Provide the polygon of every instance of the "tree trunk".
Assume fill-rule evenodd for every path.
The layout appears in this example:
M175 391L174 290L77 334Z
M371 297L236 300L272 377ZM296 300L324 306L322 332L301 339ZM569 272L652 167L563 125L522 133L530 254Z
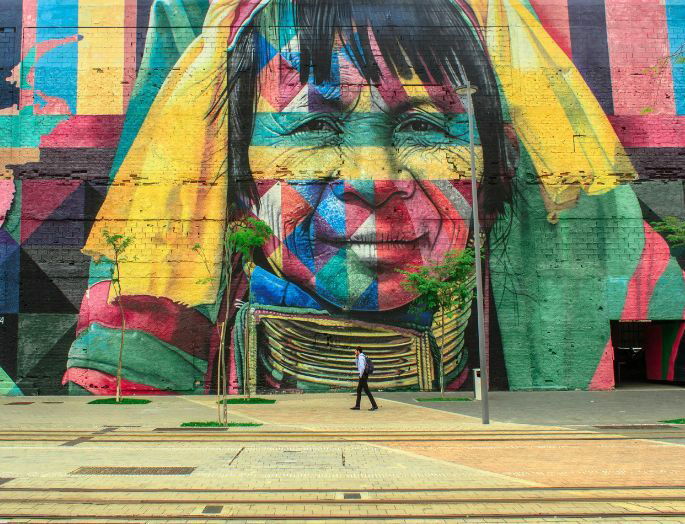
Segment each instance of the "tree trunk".
M445 317L444 308L441 308L441 333L440 356L440 377L441 397L444 397L444 355L445 333Z
M121 386L123 362L123 352L126 326L125 319L125 313L122 301L118 259L115 264L117 275L117 280L119 281L115 286L115 290L117 293L117 299L119 306L121 317L121 333L119 353L116 381L116 389L115 400L117 403L121 402Z

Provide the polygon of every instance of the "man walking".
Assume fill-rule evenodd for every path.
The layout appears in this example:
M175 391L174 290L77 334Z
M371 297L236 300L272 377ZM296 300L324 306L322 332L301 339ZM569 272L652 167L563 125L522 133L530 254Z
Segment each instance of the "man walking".
M372 411L379 409L369 389L368 385L369 369L367 356L359 349L355 349L355 356L356 364L359 375L356 398L356 402L355 406L349 409L356 410L360 410L361 395L363 389L370 401L372 406L369 410Z

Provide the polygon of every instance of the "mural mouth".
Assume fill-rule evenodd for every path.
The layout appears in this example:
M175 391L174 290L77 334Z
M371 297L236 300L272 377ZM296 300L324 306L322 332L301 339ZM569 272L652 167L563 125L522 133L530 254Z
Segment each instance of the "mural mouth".
M354 246L375 246L390 247L394 246L403 247L414 247L422 244L428 242L428 232L417 235L414 232L405 234L400 231L390 231L382 233L368 233L356 234L351 237L341 237L319 236L315 240L341 247Z

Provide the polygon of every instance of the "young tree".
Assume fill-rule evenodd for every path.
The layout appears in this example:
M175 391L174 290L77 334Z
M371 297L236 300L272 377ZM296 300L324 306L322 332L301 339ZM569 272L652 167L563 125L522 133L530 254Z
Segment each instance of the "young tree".
M115 402L121 403L121 385L126 324L121 281L120 263L126 261L125 254L126 249L132 244L134 238L120 234L111 234L106 228L102 234L106 242L111 248L113 255L113 271L111 283L115 296L115 301L119 307L121 318L121 333L118 364L116 378L116 391Z
M475 258L473 249L468 248L460 252L452 251L447 253L442 261L433 265L413 266L410 271L402 270L397 270L407 277L402 286L408 291L417 295L427 308L440 312L442 325L440 345L440 389L443 396L445 387L444 378L445 316L452 317L457 310L471 301L473 294L473 278Z
M255 218L236 213L235 208L228 214L234 217L227 222L223 241L222 266L221 280L225 282L226 296L228 301L233 282L234 269L239 261L238 256L248 266L246 272L248 279L248 312L250 307L249 287L252 268L254 261L253 257L255 248L262 248L273 233L270 227L264 222ZM227 302L223 320L216 325L219 332L219 348L217 358L217 393L218 419L220 424L228 424L227 400L228 396L228 380L226 366L225 350L228 324L229 324L231 304ZM245 334L245 353L243 357L243 377L244 389L249 397L248 379L249 353L249 334ZM207 258L200 244L195 244L192 249L197 252L211 276L211 270ZM204 283L214 279L210 276L197 282Z
M250 286L251 276L254 265L254 249L263 247L273 233L272 229L263 221L249 216L240 216L229 222L226 231L224 243L224 259L231 262L236 254L241 255L243 263L246 267L248 293L247 310L249 315L251 304L251 297ZM249 384L249 369L250 363L249 328L244 335L243 376L243 387L248 399L250 395ZM223 325L221 340L225 341L225 332L228 319L228 307ZM229 290L231 282L232 272L229 272L227 283ZM222 342L223 347L226 342Z

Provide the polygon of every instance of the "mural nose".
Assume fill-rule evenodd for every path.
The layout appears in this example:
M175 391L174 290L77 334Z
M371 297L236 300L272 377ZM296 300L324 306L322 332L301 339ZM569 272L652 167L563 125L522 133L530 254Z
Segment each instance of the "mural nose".
M342 200L347 202L357 200L362 202L371 208L377 208L382 206L388 201L394 197L405 199L411 197L415 190L415 181L371 180L356 180L354 181L341 181L335 184L333 191L336 196Z

